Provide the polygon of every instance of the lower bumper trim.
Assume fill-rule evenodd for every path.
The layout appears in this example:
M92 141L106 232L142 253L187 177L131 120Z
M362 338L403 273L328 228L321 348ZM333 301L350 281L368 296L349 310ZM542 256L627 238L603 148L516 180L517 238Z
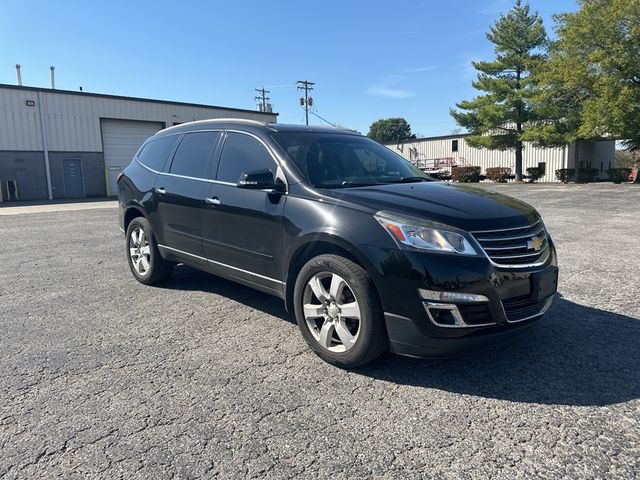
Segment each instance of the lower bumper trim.
M390 350L394 353L405 356L421 358L446 358L462 356L484 350L498 344L504 343L514 339L518 334L536 324L536 322L520 322L516 324L508 324L501 328L489 332L458 337L438 338L424 335L409 318L385 312L384 316L390 341ZM536 316L541 317L542 313Z
M504 314L506 319L508 323L513 324L527 321L541 316L545 314L549 309L553 303L554 295L552 295L545 300L542 308L537 313L526 316L521 318L511 319L509 314L507 312L504 307L504 302L501 302Z

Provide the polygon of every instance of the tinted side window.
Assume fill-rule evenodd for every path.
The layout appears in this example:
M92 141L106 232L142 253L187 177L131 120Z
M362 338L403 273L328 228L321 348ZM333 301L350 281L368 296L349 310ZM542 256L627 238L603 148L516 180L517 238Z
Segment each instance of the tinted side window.
M248 135L233 133L229 133L224 144L217 175L217 180L233 183L237 183L242 173L254 170L263 169L269 169L275 175L277 170L277 166L271 155L259 141Z
M179 136L177 134L153 140L147 143L137 157L138 161L149 168L157 171L161 171Z
M209 158L214 147L220 136L220 132L195 132L186 134L180 143L173 158L169 172L173 174L199 178L205 178Z

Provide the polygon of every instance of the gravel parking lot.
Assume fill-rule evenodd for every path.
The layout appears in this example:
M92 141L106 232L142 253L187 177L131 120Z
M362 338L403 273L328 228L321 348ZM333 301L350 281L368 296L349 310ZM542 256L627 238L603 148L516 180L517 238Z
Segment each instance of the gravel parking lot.
M308 350L281 301L224 280L181 266L163 287L145 287L134 280L127 267L115 208L0 215L0 478L318 478L637 478L640 473L640 224L637 211L640 200L640 186L603 184L590 186L498 185L489 187L521 198L538 208L558 246L561 272L560 295L547 317L520 339L487 352L455 360L425 361L389 355L357 371L345 372L325 364Z

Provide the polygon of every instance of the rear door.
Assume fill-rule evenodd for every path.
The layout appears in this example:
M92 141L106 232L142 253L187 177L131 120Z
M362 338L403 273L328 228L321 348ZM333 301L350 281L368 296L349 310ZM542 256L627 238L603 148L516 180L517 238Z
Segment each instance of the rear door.
M228 132L223 145L214 182L207 184L206 196L209 200L204 209L204 226L203 235L205 255L209 260L210 269L215 273L230 277L277 294L282 293L284 283L281 269L282 215L286 196L281 194L270 194L265 191L242 189L235 186L243 172L266 168L272 171L275 176L279 174L277 163L266 145L256 137L242 132Z
M203 217L202 212L206 191L207 182L206 178L213 152L216 148L221 136L219 131L188 132L183 136L171 160L161 174L157 176L153 193L156 204L154 226L159 232L159 243L163 252L183 259L192 263L205 264L202 240Z

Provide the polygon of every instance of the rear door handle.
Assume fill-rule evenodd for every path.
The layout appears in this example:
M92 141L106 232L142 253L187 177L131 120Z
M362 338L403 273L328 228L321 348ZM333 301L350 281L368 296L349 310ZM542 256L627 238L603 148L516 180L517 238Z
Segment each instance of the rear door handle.
M166 194L166 191L164 187L159 187L161 188L156 188L154 189L157 194L162 195Z
M219 197L214 197L210 198L206 198L205 201L205 202L210 205L217 206L221 205L221 201L217 198Z

